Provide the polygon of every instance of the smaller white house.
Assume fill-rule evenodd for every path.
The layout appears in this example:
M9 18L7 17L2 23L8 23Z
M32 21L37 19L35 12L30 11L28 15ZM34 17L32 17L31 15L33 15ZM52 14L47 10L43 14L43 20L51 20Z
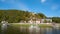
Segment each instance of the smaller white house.
M41 22L40 19L37 19L36 22L38 24Z

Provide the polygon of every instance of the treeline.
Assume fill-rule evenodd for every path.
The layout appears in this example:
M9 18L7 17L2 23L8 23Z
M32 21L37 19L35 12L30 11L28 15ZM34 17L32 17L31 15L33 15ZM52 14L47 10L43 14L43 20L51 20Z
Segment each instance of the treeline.
M30 19L34 17L38 18L42 18L46 17L44 14L40 13L35 14L31 12L19 10L0 10L0 22L3 21L8 21L10 23L19 23L21 21L26 21L26 22L30 20Z
M3 21L8 21L10 23L18 23L22 21L26 21L27 23L30 19L34 18L41 19L46 19L47 17L42 13L33 13L28 11L18 10L0 10L0 24L2 20ZM60 23L60 17L50 17L51 20L52 18L52 22Z
M56 23L60 23L60 17L52 17L52 21Z

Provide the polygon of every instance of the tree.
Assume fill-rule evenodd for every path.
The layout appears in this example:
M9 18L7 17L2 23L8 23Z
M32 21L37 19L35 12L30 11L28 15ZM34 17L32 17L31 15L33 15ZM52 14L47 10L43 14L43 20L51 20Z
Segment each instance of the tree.
M41 19L46 18L46 16L42 13L37 13L37 15L39 15Z
M56 23L60 23L60 17L52 17L52 21Z
M47 23L47 21L48 20L44 19L44 23Z
M40 19L40 18L44 18L45 16L45 15L41 13L42 14L39 13L35 14L31 12L27 11L19 10L0 10L0 23L2 20L6 20L10 23L19 23L20 21L24 21L28 22L30 19L31 18L35 18L33 17ZM33 16L33 14L34 14L34 15Z

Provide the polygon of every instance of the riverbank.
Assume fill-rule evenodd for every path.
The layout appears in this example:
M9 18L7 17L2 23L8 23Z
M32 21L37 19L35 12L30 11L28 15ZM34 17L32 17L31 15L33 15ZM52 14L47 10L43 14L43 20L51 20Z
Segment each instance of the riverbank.
M20 27L21 26L26 27L30 27L32 25L33 26L44 27L44 28L47 27L52 27L52 24L45 24L47 23L41 24L36 24L24 23L11 23L9 24L15 27Z
M52 28L52 26L51 26L52 24L46 24L44 23L44 24L30 24L30 23L8 23L9 25L7 25L7 30L3 30L3 31L6 31L4 32L5 34L28 34L28 33L31 34L31 33L33 34L32 32L34 32L34 34L37 33L37 34L44 33L45 34L44 32L47 32L48 29L48 34L49 32L51 33L51 32L55 32L56 31L59 32L60 30L59 28L56 29L56 28ZM31 25L36 26L36 27L31 27ZM3 32L0 30L0 32ZM43 27L42 29L41 27ZM40 26L38 27L38 26ZM22 27L21 26L22 26ZM40 28L39 28L40 27Z
M56 23L56 25L51 24L53 23L42 23L38 24L34 23L35 24L25 23L7 23L14 27L21 27L19 26L26 27L30 27L31 25L34 26L43 27L43 28L47 27L51 28L56 26L57 25L60 26L60 23ZM0 22L0 26L1 28L1 24Z

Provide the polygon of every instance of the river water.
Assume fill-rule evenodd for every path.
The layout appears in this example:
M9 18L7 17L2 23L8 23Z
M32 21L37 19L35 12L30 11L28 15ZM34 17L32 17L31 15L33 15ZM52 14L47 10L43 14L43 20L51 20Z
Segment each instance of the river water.
M1 30L1 32L0 32L1 34L60 34L60 28L22 27L21 25L20 27L9 26L5 27L5 29ZM7 29L6 28L7 28ZM5 29L6 29L6 30Z

